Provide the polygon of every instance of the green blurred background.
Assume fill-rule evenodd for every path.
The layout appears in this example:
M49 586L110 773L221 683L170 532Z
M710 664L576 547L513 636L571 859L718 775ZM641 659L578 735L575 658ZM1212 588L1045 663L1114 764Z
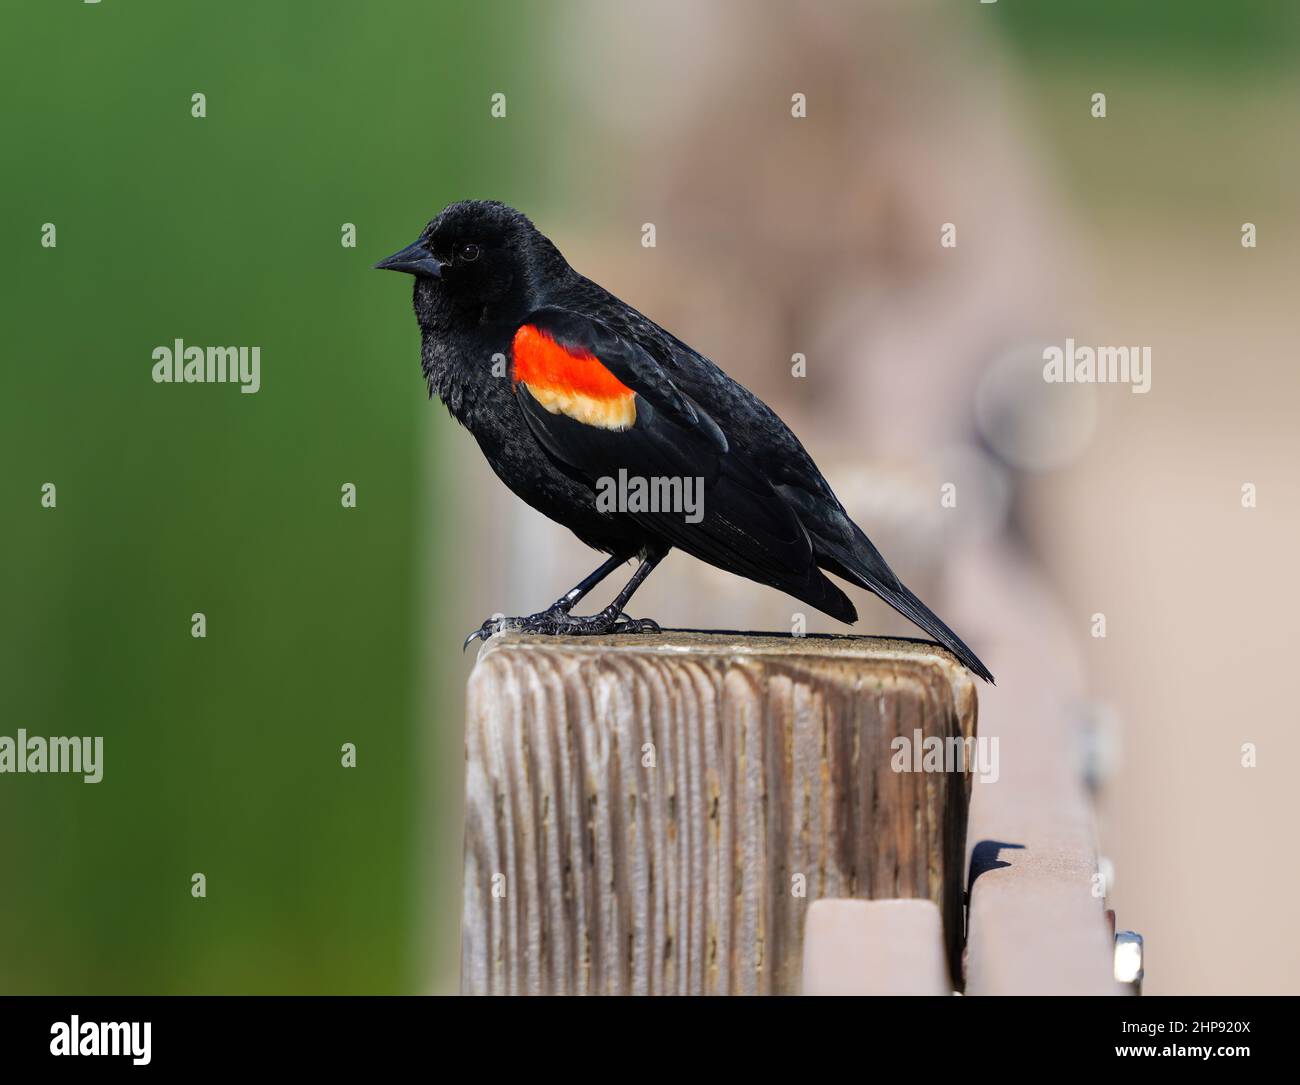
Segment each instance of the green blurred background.
M424 397L408 283L369 265L412 239L439 206L484 191L529 202L510 160L525 142L488 124L488 87L528 61L531 12L424 3L106 2L6 4L0 50L5 120L2 300L7 359L0 413L0 507L5 508L0 673L3 733L104 735L106 768L97 786L60 776L5 776L0 783L0 842L6 869L0 901L0 990L157 992L392 991L420 989L455 962L427 934L458 897L440 898L428 875L457 843L431 793L439 766L453 770L460 750L451 692L428 642L441 589L457 578L443 458L429 435L447 430ZM154 385L149 353L179 336L189 344L261 346L262 391L247 396L232 385ZM191 638L190 614L207 614L207 639ZM57 509L38 506L43 483L57 484ZM57 249L38 245L43 222L57 225ZM358 767L341 767L342 743L357 743ZM207 899L191 898L192 873L207 875ZM343 483L357 484L358 508L340 506ZM207 94L207 118L191 117L192 93ZM342 223L357 225L357 248L341 246Z
M670 204L655 168L663 133L591 117L622 65L589 15L633 25L622 47L676 32L632 4L173 0L10 0L0 30L4 162L0 281L6 353L0 411L0 733L104 735L104 782L49 776L0 777L0 992L402 992L455 986L463 633L505 602L484 579L470 602L454 603L468 551L462 516L479 497L456 489L459 464L478 453L423 394L408 283L370 269L451 199L494 196L526 209L565 246L580 224L634 241L643 212L626 188ZM961 22L978 64L1014 72L1013 113L1095 244L1162 260L1168 291L1180 288L1181 244L1255 217L1294 237L1294 133L1297 6L1269 0L1131 3L1124 0L922 4L928 19ZM150 351L179 337L192 344L261 346L262 390L152 384ZM697 105L744 166L747 103L716 99ZM1163 900L1157 876L1130 900L1174 924L1193 894ZM1141 809L1120 821L1136 867L1168 843L1140 837ZM681 63L766 65L720 22L737 55L685 56ZM1117 256L1107 271L1116 292L1159 275ZM780 4L726 5L732 28L765 21ZM1087 116L1087 93L1103 84L1113 116L1101 127ZM637 93L649 108L675 81L668 67ZM489 118L489 95L509 92L508 120ZM832 21L860 5L806 5ZM57 484L58 509L39 507L43 483ZM1210 965L1185 984L1222 988ZM357 743L358 768L340 766L342 743ZM193 612L207 614L207 639L190 637ZM770 99L783 117L790 87L778 81ZM343 483L358 485L358 508L340 507ZM39 246L44 222L57 225L58 248ZM539 607L566 586L546 584L531 593ZM190 897L192 873L206 874L207 898ZM191 117L192 93L207 95L207 118ZM1192 959L1200 936L1191 930L1176 957ZM357 248L340 246L342 224L356 224ZM670 273L657 271L658 290L682 295ZM924 34L899 48L928 50Z

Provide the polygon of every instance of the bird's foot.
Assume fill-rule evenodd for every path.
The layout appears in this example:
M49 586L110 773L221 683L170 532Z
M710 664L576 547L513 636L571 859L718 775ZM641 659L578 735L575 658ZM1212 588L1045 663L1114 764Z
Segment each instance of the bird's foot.
M657 633L661 632L659 625L652 619L645 618L639 619L631 617L622 613L615 624L609 631L614 633L625 634Z
M591 616L573 616L555 607L526 617L495 617L487 620L466 638L464 649L479 638L484 641L499 632L512 631L551 636L570 636L597 635L609 633L626 634L657 633L661 628L652 619L634 619L611 606Z

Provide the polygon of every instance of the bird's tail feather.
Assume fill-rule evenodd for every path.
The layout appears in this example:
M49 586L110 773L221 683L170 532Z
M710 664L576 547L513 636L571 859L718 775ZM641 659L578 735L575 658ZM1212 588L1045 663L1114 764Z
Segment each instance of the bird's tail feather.
M923 630L951 652L960 662L975 674L989 683L994 684L994 677L970 648L935 614L913 593L899 581L896 587L891 588L883 585L867 585L871 590L896 610Z
M971 649L893 573L879 552L862 531L850 522L854 532L856 546L852 552L846 552L842 546L827 546L825 539L819 540L829 553L823 557L822 566L871 591L949 650L963 665L990 684L995 684L993 675Z

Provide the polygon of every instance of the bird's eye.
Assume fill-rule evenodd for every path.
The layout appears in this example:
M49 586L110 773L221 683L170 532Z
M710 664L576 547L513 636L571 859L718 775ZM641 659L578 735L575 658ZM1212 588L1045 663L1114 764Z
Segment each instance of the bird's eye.
M478 259L481 251L479 246L473 243L469 243L460 246L458 252L462 259L467 262L471 262Z

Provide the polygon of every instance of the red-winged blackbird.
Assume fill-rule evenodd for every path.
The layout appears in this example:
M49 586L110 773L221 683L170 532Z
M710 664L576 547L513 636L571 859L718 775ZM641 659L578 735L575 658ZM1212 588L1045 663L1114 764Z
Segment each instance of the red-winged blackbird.
M521 499L611 558L548 609L528 617L487 620L465 643L507 628L549 634L658 631L658 625L622 613L635 590L673 547L730 572L773 586L848 624L858 617L850 600L820 570L825 570L875 593L947 648L974 673L991 682L993 677L971 650L899 580L864 533L852 522L798 439L769 407L703 356L570 266L556 247L521 213L496 201L466 201L447 206L411 245L375 266L414 274L414 308L422 334L421 364L430 390L473 435L497 476ZM622 471L624 480L702 480L703 504L691 516L647 502L600 502ZM573 606L615 569L634 556L642 563L608 608L588 618L571 615Z

